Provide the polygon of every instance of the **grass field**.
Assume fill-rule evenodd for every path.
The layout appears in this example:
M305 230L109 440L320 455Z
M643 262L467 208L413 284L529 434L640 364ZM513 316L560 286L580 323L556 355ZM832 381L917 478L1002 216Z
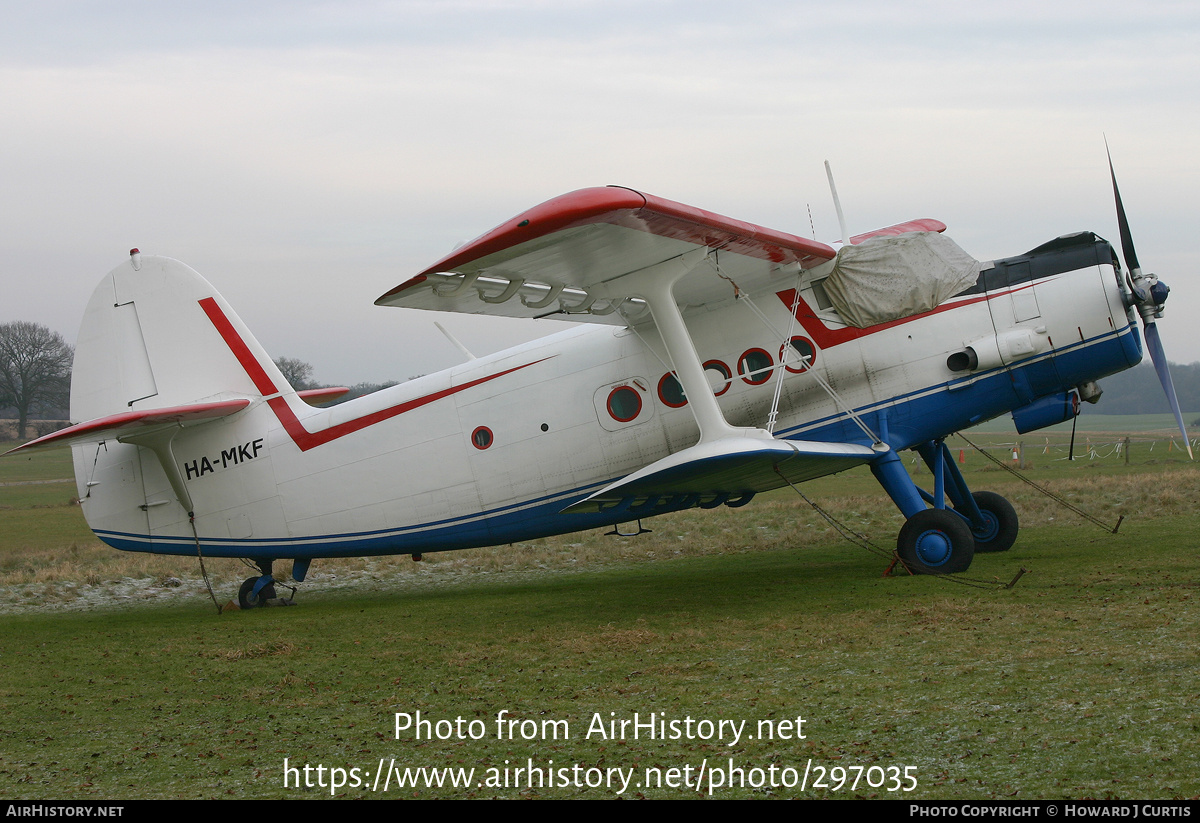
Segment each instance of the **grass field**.
M614 797L628 778L625 797L713 797L1172 798L1200 795L1199 516L1200 472L1162 435L1130 426L1074 462L1065 460L1065 435L968 434L1005 457L1021 441L1029 477L1107 523L1126 516L1117 536L1081 519L960 443L970 484L1008 495L1022 516L1023 532L1012 552L979 556L965 579L881 576L888 561L849 544L790 490L761 496L745 509L682 513L645 522L653 534L619 539L592 532L498 549L337 563L317 561L296 607L216 614L192 560L123 554L96 544L72 501L74 483L29 483L71 476L64 454L0 460L0 700L0 793L9 798L430 797ZM901 518L867 473L858 470L804 485L804 492L878 546L891 546ZM677 739L600 736L593 722L648 718L679 722ZM475 769L468 787L395 787L396 769ZM247 573L238 563L208 564L223 601ZM396 712L429 720L454 722L397 733ZM550 785L512 770L531 766L550 772ZM372 790L381 763L393 782ZM1024 568L1030 570L1012 589L1001 588ZM296 771L285 788L285 762Z

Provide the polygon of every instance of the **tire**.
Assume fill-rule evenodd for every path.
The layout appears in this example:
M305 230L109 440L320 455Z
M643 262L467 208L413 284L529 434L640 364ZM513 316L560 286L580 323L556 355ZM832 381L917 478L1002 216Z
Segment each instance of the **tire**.
M972 495L987 523L986 527L972 530L975 541L975 551L980 552L992 553L1006 551L1014 544L1019 532L1019 519L1012 505L1001 495L986 490Z
M273 583L265 586L256 597L252 593L253 588L260 578L255 576L245 580L239 589L238 600L240 609L250 609L266 606L268 600L276 596Z
M906 521L899 534L897 551L906 566L915 573L928 574L946 574L963 572L968 569L974 556L975 542L969 525L963 518L953 512L939 509L927 509L916 514Z

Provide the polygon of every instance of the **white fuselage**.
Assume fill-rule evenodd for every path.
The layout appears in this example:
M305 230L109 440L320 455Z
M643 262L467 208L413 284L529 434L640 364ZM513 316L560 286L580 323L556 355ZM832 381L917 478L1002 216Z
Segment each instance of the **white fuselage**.
M170 446L195 508L196 533L207 555L272 558L411 553L496 544L593 527L627 518L601 514L558 514L561 509L605 485L698 441L697 421L670 384L671 365L652 323L635 328L585 325L326 409L310 408L284 385L260 394L243 413L179 431ZM684 311L689 332L730 425L765 427L782 373L774 435L781 438L871 443L817 377L895 450L911 447L1131 365L1140 358L1140 345L1112 268L1101 264L991 291L959 295L928 313L861 330L841 324L805 275L796 318L791 313L795 292L754 296L758 312L740 302L716 311ZM197 550L188 517L153 453L141 445L113 442L74 447L84 513L99 535L117 548L187 554ZM973 342L990 353L977 369L952 372L946 358ZM813 355L810 374L794 359L780 366L781 345L786 338L804 338Z

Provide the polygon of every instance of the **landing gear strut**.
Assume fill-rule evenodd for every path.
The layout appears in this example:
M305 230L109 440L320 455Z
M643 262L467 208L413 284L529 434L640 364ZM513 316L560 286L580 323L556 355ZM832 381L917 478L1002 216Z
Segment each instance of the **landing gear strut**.
M239 589L238 600L240 608L247 609L262 607L268 605L268 601L276 597L273 579L268 574L265 578L271 581L261 586L264 577L251 577L245 580Z
M918 445L917 450L934 475L934 490L931 494L917 487L894 450L888 452L870 464L873 473L907 519L898 537L897 550L899 556L911 571L932 574L958 573L968 569L976 552L1003 552L1014 544L1019 528L1018 518L1011 504L1000 495L990 492L971 493L947 448L940 439ZM954 507L947 508L947 497Z
M984 491L973 493L972 497L980 512L983 525L978 527L972 526L976 551L981 552L998 552L1007 551L1015 542L1019 529L1018 517L1012 505L1003 497L993 492Z
M238 604L241 609L250 609L273 605L294 605L294 598L297 588L280 582L280 586L290 590L291 596L278 599L275 586L277 582L273 576L273 559L256 559L248 562L253 563L263 573L259 576L247 578L241 585L238 595ZM292 569L292 579L298 584L305 579L312 558L294 558Z
M262 573L260 576L247 578L241 585L238 595L238 604L241 609L251 609L265 606L277 596L274 585L275 581L273 577L273 559L254 561Z

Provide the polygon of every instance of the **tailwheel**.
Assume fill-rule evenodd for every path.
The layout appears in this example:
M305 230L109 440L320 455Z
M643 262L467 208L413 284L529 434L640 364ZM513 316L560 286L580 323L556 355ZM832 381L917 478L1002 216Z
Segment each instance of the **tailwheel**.
M268 601L277 598L273 580L269 582L259 590L256 595L254 588L263 577L259 576L246 579L239 589L238 600L240 609L252 609L268 605Z
M993 492L983 491L972 495L983 517L984 525L972 528L975 544L975 552L998 552L1007 551L1015 542L1019 529L1018 517L1012 505L1002 496Z
M926 509L915 514L906 521L899 534L897 552L904 563L913 573L936 574L945 574L962 572L969 568L974 555L975 541L970 527L964 519L953 512L942 509Z

